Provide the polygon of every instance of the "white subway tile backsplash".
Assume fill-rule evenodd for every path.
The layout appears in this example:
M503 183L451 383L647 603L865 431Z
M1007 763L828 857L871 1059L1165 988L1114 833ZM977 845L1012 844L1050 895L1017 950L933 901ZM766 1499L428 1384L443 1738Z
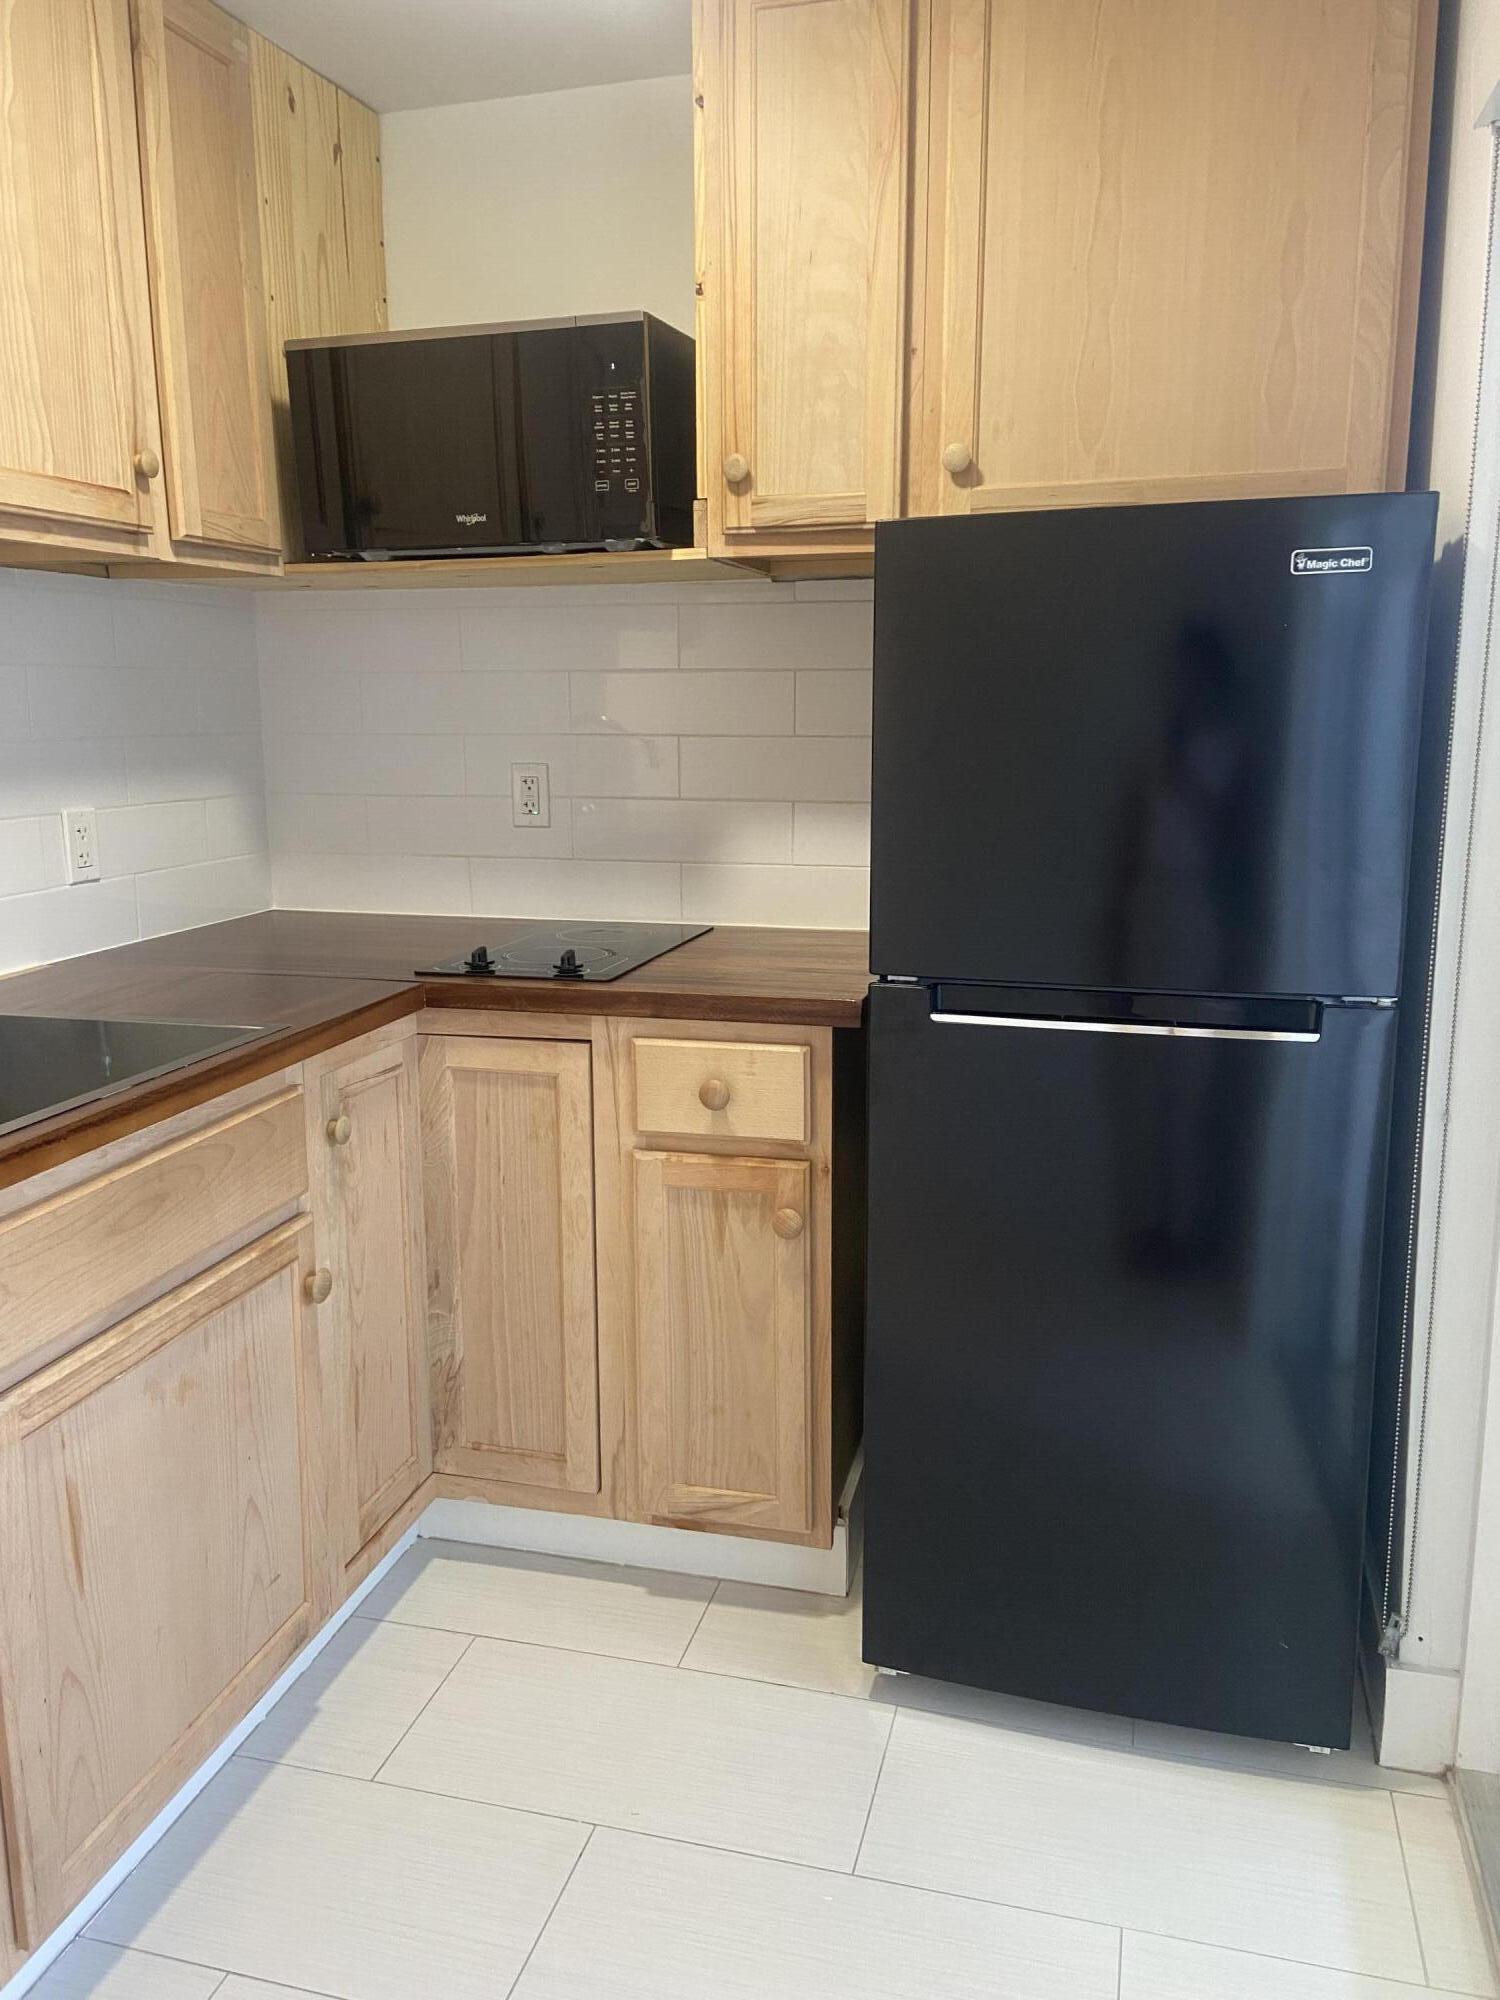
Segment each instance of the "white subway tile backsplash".
M868 806L852 804L798 803L794 806L793 861L799 865L868 868L870 856L870 812Z
M796 727L798 734L821 736L871 735L872 675L869 670L845 669L832 671L800 672L797 676L796 707Z
M140 935L144 938L223 921L265 909L270 904L270 865L264 853L142 873L136 877Z
M237 668L254 672L256 660L253 620L247 593L214 585L192 586L173 582L112 584L109 599L114 619L116 658L123 665Z
M92 739L0 740L0 816L13 817L62 811L67 805L122 805L127 799L126 756L124 743Z
M684 797L725 798L769 798L845 802L866 801L870 792L869 737L831 738L756 737L738 739L685 737L681 740L681 792Z
M262 664L299 666L316 671L456 671L460 664L458 609L446 590L403 592L390 588L322 593L266 591L255 596L256 639Z
M0 973L137 940L136 880L126 879L47 889L35 893L8 896L0 907Z
M196 678L199 708L199 727L209 733L258 733L262 726L261 698L258 673L253 661L249 667L238 666L228 669L200 670Z
M636 799L632 800L574 800L574 852L582 857L749 863L791 860L792 806L786 803L713 803L679 800Z
M105 878L138 874L143 871L177 867L208 859L206 806L202 799L109 808L98 813L100 869Z
M55 885L59 877L49 877L49 853L43 837L44 820L36 817L0 821L0 898L30 893Z
M283 908L442 914L464 914L470 909L469 861L453 857L413 857L276 853L272 861L272 887L275 907Z
M678 793L678 740L676 736L579 736L572 739L572 768L573 790L576 795L595 798L672 797Z
M417 855L551 857L571 853L571 832L566 801L547 827L515 827L509 795L501 797L419 798L375 797L368 800L370 850L374 853Z
M369 802L362 796L270 794L266 800L270 850L278 862L284 855L360 854L369 852Z
M51 577L36 573L0 571L0 661L29 665L50 663L71 665L110 664L115 660L113 586L104 580Z
M686 921L862 929L868 922L868 871L862 868L785 866L751 867L688 864L682 869L682 918Z
M874 589L873 580L852 579L800 580L793 586L796 602L852 601L868 603L873 600Z
M139 804L244 792L260 793L264 786L261 738L249 733L126 737L124 744L128 803ZM98 797L92 800L74 798L71 803L107 803Z
M466 669L507 669L569 671L657 671L676 668L678 653L678 611L675 604L629 602L556 604L549 593L535 593L544 600L514 604L492 594L489 604L460 613L462 661Z
M296 665L264 668L260 677L261 722L267 735L287 735L303 732L356 732L360 729L364 679L350 672L318 672Z
M568 919L620 919L640 921L677 921L681 912L681 869L676 864L617 860L570 859L532 862L476 859L471 864L473 910L483 914Z
M29 670L24 664L0 662L0 741L13 740L29 733L29 703L28 686ZM0 614L3 614L3 594L0 594Z
M576 732L589 734L738 735L793 733L795 676L779 672L712 673L679 671L660 674L576 674L572 676L572 726Z
M868 667L871 655L871 608L860 602L807 603L794 601L768 606L753 604L711 605L683 604L680 630L681 664L684 669L715 670L781 668L831 669Z
M569 797L574 789L573 777L577 739L563 733L534 734L508 733L499 735L473 734L465 736L464 747L467 792L481 796L510 796L513 762L542 763L548 766L550 792L554 799Z
M267 816L264 794L246 794L206 798L205 807L208 859L223 859L256 854L266 856L268 849Z
M466 694L464 727L476 731L567 731L570 725L570 701L568 676L554 673L484 673L464 675Z
M345 733L312 735L268 736L265 742L265 765L268 790L334 794L440 796L464 793L463 739L459 736L385 736Z

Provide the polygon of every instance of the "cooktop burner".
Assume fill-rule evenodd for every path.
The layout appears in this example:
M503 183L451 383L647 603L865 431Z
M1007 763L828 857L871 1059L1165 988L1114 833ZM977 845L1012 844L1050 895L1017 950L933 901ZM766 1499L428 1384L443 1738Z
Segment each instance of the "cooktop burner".
M593 922L536 925L512 936L501 944L480 944L469 953L417 970L417 976L493 977L609 981L652 960L690 940L708 933L709 926Z

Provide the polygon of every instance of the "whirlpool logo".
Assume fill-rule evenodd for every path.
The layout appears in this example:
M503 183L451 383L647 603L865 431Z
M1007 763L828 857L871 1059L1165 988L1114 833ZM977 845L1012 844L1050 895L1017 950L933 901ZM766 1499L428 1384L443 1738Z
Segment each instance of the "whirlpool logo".
M1344 548L1300 549L1292 551L1290 561L1291 574L1301 576L1323 576L1341 574L1367 574L1373 570L1373 549L1369 547L1348 547Z
M455 515L455 520L458 525L471 526L482 524L487 522L488 517L486 512L462 512Z

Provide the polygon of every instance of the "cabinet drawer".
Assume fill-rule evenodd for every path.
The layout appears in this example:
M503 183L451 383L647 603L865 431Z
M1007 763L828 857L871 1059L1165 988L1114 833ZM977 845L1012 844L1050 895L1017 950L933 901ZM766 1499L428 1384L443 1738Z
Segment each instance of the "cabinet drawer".
M239 1238L299 1199L308 1187L301 1091L292 1087L0 1221L0 1382L16 1379L33 1356L45 1360L68 1334L96 1331L207 1259L214 1248Z
M690 1040L636 1039L633 1046L637 1130L643 1134L674 1134L807 1144L810 1047L796 1044L722 1043Z

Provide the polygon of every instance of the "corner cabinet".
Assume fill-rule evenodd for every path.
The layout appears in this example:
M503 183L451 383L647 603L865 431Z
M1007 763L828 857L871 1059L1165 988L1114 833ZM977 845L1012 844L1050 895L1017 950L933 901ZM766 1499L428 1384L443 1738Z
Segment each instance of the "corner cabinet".
M1435 0L1342 0L1310 17L1302 0L893 0L696 0L701 469L710 554L747 557L868 551L881 518L1048 506L1398 488L1404 483L1437 11Z

